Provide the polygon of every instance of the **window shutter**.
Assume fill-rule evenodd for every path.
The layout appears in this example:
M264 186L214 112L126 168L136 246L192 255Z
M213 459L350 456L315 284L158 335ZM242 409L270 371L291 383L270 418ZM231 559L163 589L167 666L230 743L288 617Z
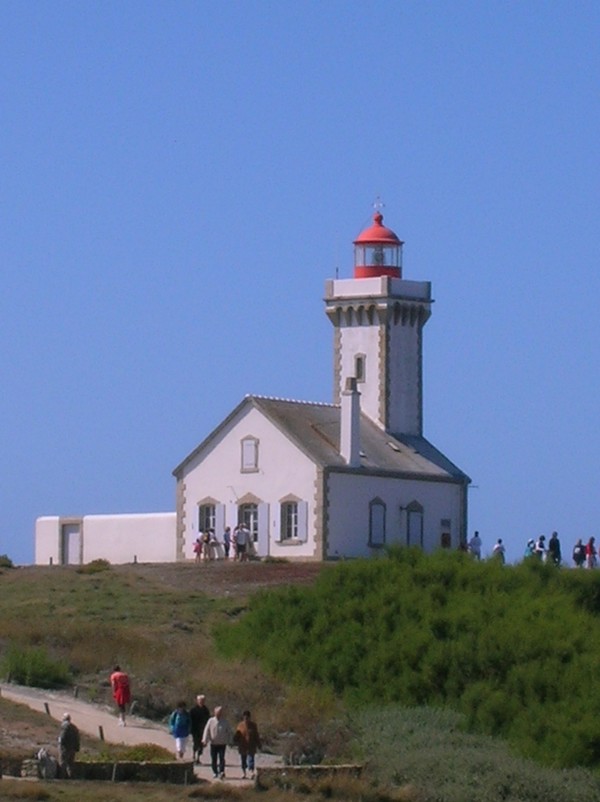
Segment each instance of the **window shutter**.
M225 504L217 504L215 507L215 533L216 537L220 540L224 530L225 524Z
M269 503L262 502L257 505L258 531L258 539L256 544L259 555L268 555L270 551L269 546Z
M298 517L298 539L304 542L306 542L308 538L308 502L304 501L297 501Z

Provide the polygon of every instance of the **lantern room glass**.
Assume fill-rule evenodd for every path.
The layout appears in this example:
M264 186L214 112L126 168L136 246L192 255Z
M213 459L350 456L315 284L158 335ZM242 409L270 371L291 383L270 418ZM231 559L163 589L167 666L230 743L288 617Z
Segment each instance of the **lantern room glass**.
M355 257L355 267L360 266L387 267L388 268L402 268L402 245L371 244L369 245L356 245L354 253Z

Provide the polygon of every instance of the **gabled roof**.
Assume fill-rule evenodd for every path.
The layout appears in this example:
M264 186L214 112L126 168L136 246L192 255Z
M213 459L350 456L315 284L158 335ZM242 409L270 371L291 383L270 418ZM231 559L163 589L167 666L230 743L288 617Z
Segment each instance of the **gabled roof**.
M249 395L245 398L215 430L174 469L173 474L177 477L190 461L196 458L228 425L247 405L256 408L319 467L363 473L383 473L411 478L452 481L462 483L471 482L467 476L423 437L411 435L392 435L386 432L362 413L360 424L360 439L361 467L350 469L340 453L340 405L273 398Z

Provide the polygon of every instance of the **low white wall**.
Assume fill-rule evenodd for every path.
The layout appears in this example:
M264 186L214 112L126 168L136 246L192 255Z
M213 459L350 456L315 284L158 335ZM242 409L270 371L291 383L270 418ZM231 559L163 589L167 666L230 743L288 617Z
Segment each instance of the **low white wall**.
M177 557L176 550L176 512L162 513L99 515L88 515L76 520L81 523L82 563L88 563L95 559L105 559L114 564L138 562L175 562ZM64 553L62 540L64 526L72 523L75 519L56 516L44 516L36 520L35 533L35 565L62 564Z
M57 516L45 516L37 519L35 527L34 563L37 565L60 564L60 518Z
M83 517L83 562L88 563L95 559L103 558L114 564L130 563L135 561L142 562L176 562L176 513L159 513L112 515L89 515Z

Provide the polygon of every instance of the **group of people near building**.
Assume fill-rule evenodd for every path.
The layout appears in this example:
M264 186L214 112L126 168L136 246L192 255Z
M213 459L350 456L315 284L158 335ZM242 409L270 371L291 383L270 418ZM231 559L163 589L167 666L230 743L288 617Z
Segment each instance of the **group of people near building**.
M231 559L246 562L253 551L253 541L251 531L245 523L240 523L232 530L228 525L224 529L221 540L217 538L214 529L209 529L199 534L194 543L193 550L196 562L200 563L218 559Z
M524 551L524 559L534 559L558 566L564 563L558 534L555 530L547 541L543 534L536 538L528 538ZM595 539L592 535L585 544L582 538L578 539L573 548L572 557L575 567L596 568L598 564L598 550L595 544ZM475 559L482 559L482 541L478 531L475 531L467 546L468 551ZM502 538L498 538L492 549L492 557L503 563L505 562L505 548Z
M255 757L258 750L262 748L258 727L252 718L249 710L244 711L241 719L234 731L224 715L223 707L219 705L214 708L212 716L206 704L205 696L201 694L196 697L196 703L188 710L185 701L180 701L169 717L169 729L175 740L175 750L177 758L184 759L188 739L191 734L194 764L200 765L204 748L210 747L210 763L215 779L225 779L225 754L228 746L236 746L239 752L243 779L250 773L250 780L255 777Z

